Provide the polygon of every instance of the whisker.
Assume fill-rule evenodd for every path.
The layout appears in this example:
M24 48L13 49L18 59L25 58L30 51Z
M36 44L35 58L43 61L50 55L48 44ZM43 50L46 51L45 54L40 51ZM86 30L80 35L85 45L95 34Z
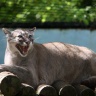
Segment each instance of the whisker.
M39 37L35 38L34 41L35 41L41 38Z

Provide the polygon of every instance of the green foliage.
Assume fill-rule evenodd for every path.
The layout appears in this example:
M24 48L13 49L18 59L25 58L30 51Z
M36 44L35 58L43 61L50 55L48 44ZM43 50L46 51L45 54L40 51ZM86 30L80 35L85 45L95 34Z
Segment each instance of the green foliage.
M0 22L85 22L83 23L88 24L90 22L92 22L96 20L96 0L0 0Z

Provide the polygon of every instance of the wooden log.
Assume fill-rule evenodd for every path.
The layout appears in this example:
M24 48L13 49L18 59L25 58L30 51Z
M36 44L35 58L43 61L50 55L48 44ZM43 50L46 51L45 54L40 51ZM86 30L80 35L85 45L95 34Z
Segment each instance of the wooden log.
M49 85L41 84L43 85L40 85L37 89L36 93L38 94L36 95L43 96L57 96L57 92L56 92L55 88Z
M36 96L36 93L33 87L27 84L23 83L22 82L22 86L20 92L15 96Z
M76 89L79 96L95 96L95 95L94 91L86 86L82 85L77 85L79 86L75 86Z
M4 96L14 96L20 91L21 83L18 77L12 73L4 71L5 72L1 72L0 75L0 89L2 94L4 94Z
M76 92L75 88L71 85L67 83L66 83L63 81L59 81L61 80L57 81L53 83L53 87L56 89L59 96L76 96Z

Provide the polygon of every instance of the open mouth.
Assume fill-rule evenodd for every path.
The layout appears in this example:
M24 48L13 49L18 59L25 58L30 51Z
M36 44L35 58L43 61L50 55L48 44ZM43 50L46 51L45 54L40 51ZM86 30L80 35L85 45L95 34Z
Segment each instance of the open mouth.
M22 55L26 55L28 51L29 45L25 46L19 45L21 44L16 44L16 47Z

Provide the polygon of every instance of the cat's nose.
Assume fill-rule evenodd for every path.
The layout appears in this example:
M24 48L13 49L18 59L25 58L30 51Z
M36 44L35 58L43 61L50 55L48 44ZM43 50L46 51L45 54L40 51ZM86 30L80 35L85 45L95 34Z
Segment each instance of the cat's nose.
M30 43L30 41L25 41L25 42L28 46Z
M23 40L19 40L20 43L23 43Z

